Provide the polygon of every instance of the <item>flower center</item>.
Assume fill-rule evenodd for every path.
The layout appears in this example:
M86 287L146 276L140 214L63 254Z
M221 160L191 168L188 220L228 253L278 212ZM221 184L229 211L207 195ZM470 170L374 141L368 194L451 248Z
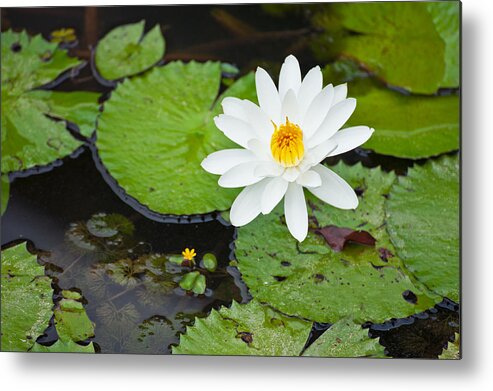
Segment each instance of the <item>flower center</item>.
M273 158L280 164L285 167L292 167L297 165L302 159L304 155L303 132L297 124L291 123L286 116L286 122L278 127L274 124L275 129L271 139L271 150Z

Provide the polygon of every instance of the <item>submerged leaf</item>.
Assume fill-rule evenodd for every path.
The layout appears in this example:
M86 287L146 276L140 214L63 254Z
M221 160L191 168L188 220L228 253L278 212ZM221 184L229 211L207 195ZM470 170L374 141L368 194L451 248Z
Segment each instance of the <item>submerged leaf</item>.
M156 64L164 56L165 48L165 42L159 24L155 25L145 36L144 31L145 20L136 23L120 26L112 30L103 38L99 42L96 49L95 58L96 67L101 76L107 80L115 80L142 72Z
M27 252L26 243L22 243L2 251L1 256L1 351L28 351L34 344L37 338L42 335L48 324L51 317L53 304L52 297L51 279L44 275L44 268L37 263L37 257Z
M384 261L378 249L383 248L395 253L385 228L384 219L384 203L395 177L393 173L386 173L378 169L366 169L359 164L351 167L342 163L332 168L354 188L359 188L360 204L356 210L342 210L334 208L310 196L308 200L310 218L321 226L331 224L369 232L376 240L376 247L347 245L341 253L333 251L321 236L310 232L304 242L299 245L290 235L281 216L283 210L279 207L270 214L259 217L251 223L239 229L236 244L236 255L240 272L252 295L257 299L267 303L286 314L298 316L315 321L332 323L350 315L358 324L367 321L380 322L392 317L400 318L422 311L432 306L438 298L407 274L400 259L394 256ZM418 300L411 303L402 294L407 291L413 292Z
M164 214L196 214L228 209L237 193L238 189L225 189L217 185L217 176L205 172L200 165L203 159L212 152L228 148L235 148L235 144L226 138L214 125L213 117L221 111L220 103L225 96L234 96L255 101L256 97L253 74L245 76L234 83L221 97L217 98L221 75L220 63L172 62L165 66L155 68L143 75L123 82L118 86L104 106L104 110L98 122L97 145L100 158L110 173L127 193L152 210Z
M354 323L350 320L346 319L342 319L334 324L307 348L302 356L329 357L384 357L384 347L380 345L378 339L373 339L368 336L368 330L363 329L360 325Z
M180 337L180 344L172 349L173 354L231 355L287 356L298 356L302 351L311 329L311 323L298 319L288 317L254 300L243 306L234 301L230 308L222 307L219 311L213 310L207 318L203 319L196 318L194 326L187 328L187 332Z
M387 217L387 229L391 239L397 251L397 255L402 258L407 268L424 284L430 289L457 302L459 298L459 286L460 282L459 271L460 259L459 244L460 223L459 218L459 161L458 156L446 156L436 160L430 160L423 166L416 165L410 169L407 177L400 177L391 190L386 207Z

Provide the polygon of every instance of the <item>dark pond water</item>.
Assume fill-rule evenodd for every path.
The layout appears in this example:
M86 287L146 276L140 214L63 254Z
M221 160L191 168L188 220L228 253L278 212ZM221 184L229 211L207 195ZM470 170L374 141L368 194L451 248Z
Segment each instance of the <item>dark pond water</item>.
M86 140L86 145L72 155L46 168L11 176L11 190L8 208L1 221L1 242L3 247L21 240L27 240L45 263L47 272L56 282L54 300L58 300L60 289L78 289L83 292L86 311L96 325L94 341L98 352L166 354L195 316L205 317L211 309L230 304L232 300L247 302L250 297L237 269L228 264L234 256L235 229L216 215L169 218L153 214L123 193L107 174L97 159L92 140ZM268 16L257 6L167 6L169 7L31 8L2 9L2 29L27 29L30 34L41 33L47 38L51 31L64 27L75 27L80 45L70 50L76 55L89 61L91 54L89 47L112 28L119 25L146 19L149 27L160 22L166 38L167 52L164 60L219 59L235 64L245 73L260 64L275 73L281 61L288 53L296 52L304 70L316 64L304 44L306 37L314 33L301 18L279 19ZM390 320L383 324L365 324L371 337L379 337L389 356L432 358L437 356L459 328L459 309L457 304L446 300L430 310L405 319ZM214 253L218 261L218 270L207 274L208 288L204 295L186 295L175 283L190 268L178 266L167 269L165 275L156 272L160 254L180 253L186 247L195 247L199 260L204 253ZM380 165L386 170L394 170L402 176L414 162L378 155L359 149L340 157L348 163L362 162L369 167ZM109 93L112 89L99 84L88 65L78 74L54 88L64 90L89 90ZM109 237L94 231L94 224L114 214L123 227L134 227ZM57 340L55 328L51 325L37 342L49 345ZM307 347L331 325L315 323ZM251 34L252 25L257 32Z

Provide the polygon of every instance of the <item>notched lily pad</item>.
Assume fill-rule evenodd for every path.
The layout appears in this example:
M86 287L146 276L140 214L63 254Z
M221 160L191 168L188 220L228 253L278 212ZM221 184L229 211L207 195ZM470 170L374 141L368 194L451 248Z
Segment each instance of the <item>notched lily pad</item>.
M368 334L368 330L355 323L348 319L342 319L334 324L316 340L304 351L303 356L328 357L347 357L351 358L358 357L377 357L381 358L385 357L384 348L379 342L379 338L370 338Z
M410 169L407 177L400 177L391 190L386 207L387 219L387 230L399 256L404 262L407 268L424 284L430 289L457 302L459 298L459 231L459 160L457 156L445 156L436 160L430 160L424 166L416 165Z
M116 80L142 72L151 67L161 60L164 55L165 49L165 41L158 23L148 33L144 35L144 29L145 21L143 20L137 23L120 26L112 30L103 38L99 42L96 49L95 58L96 67L101 76L107 80Z
M239 229L236 245L236 255L240 272L252 295L258 300L268 303L282 312L319 322L333 323L351 315L356 323L368 321L380 322L393 317L400 318L428 309L439 299L405 272L400 259L396 256L383 260L379 249L384 248L391 252L396 253L385 230L384 217L384 202L395 178L395 174L383 172L379 169L366 169L359 164L351 167L342 163L332 168L355 188L360 188L360 206L355 210L339 210L309 196L309 216L321 226L330 224L369 232L376 240L375 248L366 246L350 245L340 252L333 251L321 236L310 231L306 240L299 244L291 237L281 218L282 212L279 207L268 215L259 217L251 223ZM401 295L409 289L417 298L416 303L410 303Z
M222 307L219 311L213 310L207 318L203 319L196 318L194 326L188 327L185 335L181 335L179 345L172 348L172 354L230 355L290 356L299 356L311 330L311 323L298 319L288 317L254 300L243 306L234 301L230 308Z
M82 144L65 129L67 125L64 120L74 122L78 125L81 133L87 135L93 130L96 117L98 113L97 94L86 92L58 92L34 89L52 82L65 72L83 65L78 59L70 57L57 44L45 41L40 35L29 37L26 32L16 33L8 30L2 34L2 115L1 119L2 135L2 173L24 170L37 166L46 165L69 154Z
M38 264L36 256L29 253L26 247L26 243L22 243L2 251L1 258L1 347L2 351L28 351L34 344L37 338L42 335L47 326L52 315L52 309L53 303L52 299L53 291L51 287L51 279L44 275L44 268Z
M228 209L237 193L238 189L224 189L217 185L217 176L205 172L199 164L209 154L218 150L237 147L214 126L213 117L221 112L220 103L223 97L231 95L256 101L254 78L252 74L243 77L234 83L221 97L217 98L221 77L221 64L214 62L201 63L191 62L187 64L172 62L165 66L155 68L141 76L126 80L118 86L104 106L104 110L98 122L97 141L99 156L111 175L126 192L153 211L164 214L196 214Z

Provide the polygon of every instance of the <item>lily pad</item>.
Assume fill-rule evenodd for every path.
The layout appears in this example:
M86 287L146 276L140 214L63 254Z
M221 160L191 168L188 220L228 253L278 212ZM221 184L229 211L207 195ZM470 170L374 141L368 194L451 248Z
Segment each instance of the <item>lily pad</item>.
M164 214L196 214L228 209L237 193L238 189L224 189L217 185L217 176L205 172L199 164L209 154L218 150L238 147L218 130L213 122L213 117L221 112L220 103L224 97L230 95L255 101L256 97L254 79L252 74L243 77L233 84L221 97L217 98L221 76L221 64L214 62L184 64L180 62L173 62L165 66L155 68L141 76L126 80L118 86L104 106L104 110L98 122L97 143L100 158L112 176L127 193L152 210Z
M197 271L193 271L186 274L181 279L179 284L181 288L187 291L190 291L197 294L203 294L206 289L206 280L205 276L201 274Z
M459 2L445 2L442 6L429 8L426 2L363 3L336 4L323 10L314 20L315 25L326 30L328 34L321 37L316 52L324 58L324 50L320 53L320 47L324 47L324 42L332 46L330 51L358 60L365 68L391 85L399 86L416 93L432 94L442 87L457 87L459 83L458 72L458 61L459 57L458 44ZM334 21L344 29L346 33L337 32L334 36Z
M459 273L460 238L459 207L459 160L457 156L446 156L436 160L431 160L422 166L416 165L410 169L407 177L400 177L391 190L386 208L388 224L387 229L398 254L411 272L415 274L418 279L431 290L454 301L458 301L460 280Z
M61 74L82 64L78 59L70 57L56 44L45 41L41 36L29 37L26 32L16 33L8 31L2 34L2 158L2 173L24 170L37 166L46 165L69 154L82 144L66 131L66 123L60 119L77 123L82 134L87 134L93 128L97 113L97 94L86 92L72 92L68 93L39 90L33 90L57 79Z
M162 35L159 24L156 25L144 36L144 29L145 21L143 20L137 23L120 26L110 31L104 38L100 40L97 46L95 56L95 61L97 69L101 76L107 80L115 80L142 72L151 67L161 60L164 55L165 49L165 41Z
M359 325L354 323L350 320L346 319L342 319L334 324L307 348L302 356L329 357L377 357L381 358L385 357L383 346L379 344L379 338L373 339L368 336L368 330L363 328Z
M44 353L95 353L94 346L92 342L87 345L81 345L71 340L61 341L63 340L57 340L53 345L47 346L41 345L36 343L31 350L31 352Z
M229 355L287 356L299 356L311 331L311 323L298 319L288 317L254 300L244 306L234 302L230 308L222 307L219 311L213 310L207 318L203 319L196 318L194 326L187 327L186 334L180 336L180 344L172 349L173 354Z
M381 322L392 317L401 318L422 311L434 305L439 298L433 295L406 273L385 231L384 216L384 203L395 176L377 169L366 169L359 164L351 167L342 163L332 168L359 192L360 206L354 211L336 209L310 196L308 200L310 218L314 229L329 225L368 231L376 240L375 247L348 245L340 252L333 251L322 237L311 230L303 243L299 244L291 237L282 217L282 211L279 206L271 214L259 217L246 226L239 229L236 244L236 255L240 272L252 295L257 299L287 314L301 317L315 321L333 323L343 318L352 317L358 324L366 321ZM407 301L408 291L413 292L417 300Z
M94 326L86 313L83 305L81 302L82 296L74 296L74 294L78 292L62 291L64 298L60 301L54 311L55 319L55 324L60 340L64 341L71 340L75 342L79 342L84 341L91 337L94 337Z
M37 263L37 257L28 252L25 242L2 251L1 258L1 345L2 351L28 351L34 344L37 338L42 335L44 331L48 326L51 317L53 304L52 297L51 279L44 275L44 268Z
M1 175L1 215L4 215L3 214L7 208L10 190L10 183L9 179L7 175Z
M459 360L460 358L460 335L457 333L455 333L454 340L453 342L449 342L446 349L444 349L442 353L439 357L439 359L450 360Z
M418 159L437 155L459 149L460 139L460 101L457 95L433 97L406 95L380 87L368 80L361 80L349 84L349 91L357 100L357 108L346 126L353 126L364 124L373 127L375 131L370 139L363 146L379 153L403 158Z

